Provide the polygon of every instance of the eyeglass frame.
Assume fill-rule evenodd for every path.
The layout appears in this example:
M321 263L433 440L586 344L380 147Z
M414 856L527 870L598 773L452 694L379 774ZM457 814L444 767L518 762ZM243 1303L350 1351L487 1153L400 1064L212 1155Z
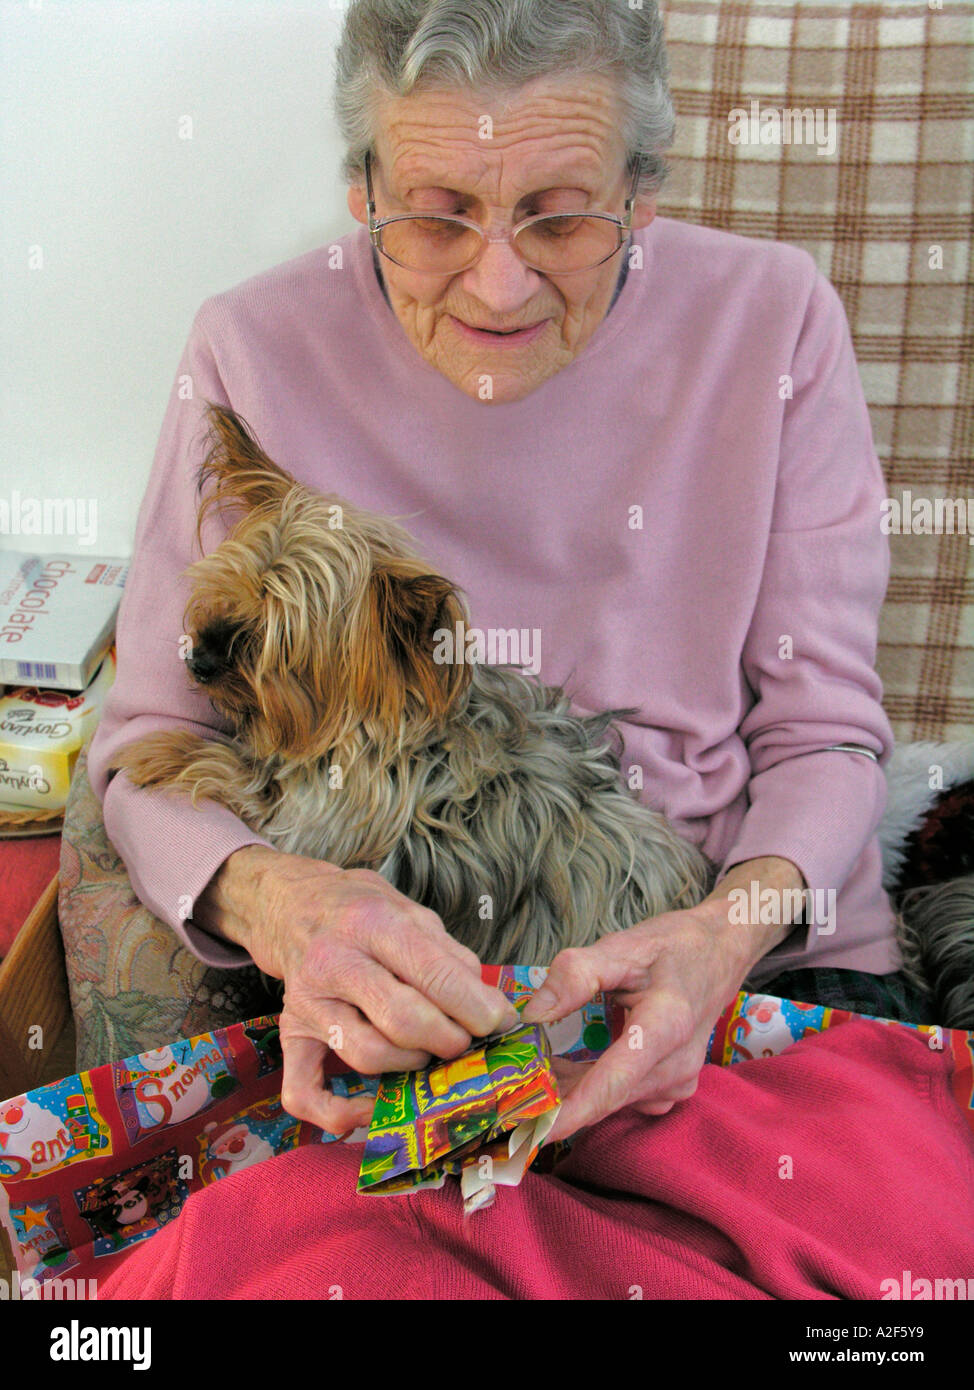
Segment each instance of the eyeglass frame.
M610 261L623 247L632 230L631 224L635 206L637 186L642 167L642 155L636 156L631 187L625 205L625 217L602 211L589 211L534 214L522 220L499 236L490 237L478 223L455 214L411 212L396 214L377 220L371 172L371 149L365 152L365 168L367 195L368 228L371 243L375 250L396 265L412 274L443 275L462 274L476 264L488 244L503 241L509 242L522 263L543 274L560 278L564 275L587 273ZM516 235L525 227L543 220L575 217L595 217L615 223L627 237L620 237L619 245L604 258L593 265L571 271L557 272L546 271L530 264L519 250L515 242ZM418 220L444 220L460 224L477 232L481 239L481 245L473 260L456 271L419 270L404 266L382 247L380 233L383 228L391 223L407 219Z

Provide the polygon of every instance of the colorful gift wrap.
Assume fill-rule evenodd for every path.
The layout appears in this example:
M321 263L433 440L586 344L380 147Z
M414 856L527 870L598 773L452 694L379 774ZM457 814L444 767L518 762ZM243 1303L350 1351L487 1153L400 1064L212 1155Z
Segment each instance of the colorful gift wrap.
M281 1106L282 1059L277 1017L263 1016L62 1079L0 1103L0 1224L10 1243L24 1296L49 1296L53 1281L96 1281L178 1215L191 1192L303 1144L335 1141L336 1137L288 1114ZM552 1055L590 1063L626 1031L626 1010L599 996L555 1026L522 1026L499 1038L484 1039L464 1057L401 1076L365 1077L351 1071L333 1051L326 1054L323 1073L335 1094L377 1096L358 1185L363 1200L375 1194L406 1194L458 1175L466 1211L489 1205L497 1185L519 1182L527 1166L557 1162L559 1145L538 1151L558 1111L558 1089L550 1070ZM858 1016L845 1011L743 992L720 1015L710 1039L708 1061L725 1066L778 1054L794 1042ZM974 1033L874 1020L916 1032L950 1058L953 1095L974 1130ZM543 967L484 966L483 979L501 988L519 1011L545 979ZM367 1138L358 1130L346 1142Z
M321 1136L321 1131L288 1115L280 1106L281 1052L276 1017L264 1017L171 1044L55 1082L0 1104L0 1221L9 1236L20 1276L41 1284L68 1275L98 1276L109 1271L132 1245L146 1239L178 1215L190 1192L249 1165Z
M394 1074L382 1078L367 1139L357 1191L380 1195L395 1195L426 1187L441 1187L448 1174L459 1176L468 1214L493 1202L495 1182L511 1186L520 1180L554 1122L560 1105L557 1084L551 1069L551 1048L543 1027L524 1024L453 1059L419 1071Z

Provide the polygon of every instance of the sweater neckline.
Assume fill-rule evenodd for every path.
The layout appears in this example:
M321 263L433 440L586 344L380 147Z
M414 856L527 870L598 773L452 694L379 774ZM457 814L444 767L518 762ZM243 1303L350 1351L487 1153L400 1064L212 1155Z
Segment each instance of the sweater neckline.
M367 227L360 223L351 233L350 242L351 261L358 286L371 317L388 349L414 370L451 388L453 392L469 400L459 388L421 355L411 342L381 288L373 262L372 247ZM641 247L643 264L639 271L631 265L612 306L578 356L569 364L544 382L523 401L529 401L550 382L561 380L569 373L578 371L613 344L640 316L654 249L652 233L658 219L654 219L648 226L632 232L632 245ZM631 254L628 246L623 254ZM494 411L504 406L493 406Z

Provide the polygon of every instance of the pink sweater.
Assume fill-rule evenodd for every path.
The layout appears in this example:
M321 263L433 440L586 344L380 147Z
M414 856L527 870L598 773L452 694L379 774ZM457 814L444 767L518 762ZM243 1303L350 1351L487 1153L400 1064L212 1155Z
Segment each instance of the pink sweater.
M177 650L188 587L179 575L197 555L193 538L203 397L229 404L250 423L267 452L303 482L404 521L432 563L466 590L473 627L540 630L541 680L566 683L578 707L636 706L642 712L624 724L626 766L642 766L645 800L663 811L720 866L770 854L793 860L822 905L812 926L796 928L750 977L757 983L794 964L834 965L886 973L900 965L876 833L887 795L882 769L893 744L874 667L878 615L888 579L888 546L878 523L885 490L841 301L804 250L659 218L633 237L645 257L578 358L518 403L492 404L469 398L418 355L382 294L365 228L206 300L197 315L177 374L142 509L118 627L118 676L90 751L90 774L109 832L141 900L208 964L245 965L247 953L187 922L191 904L232 850L262 840L226 809L139 789L105 769L117 747L152 729L187 728L206 735L221 727L205 695L193 689ZM874 750L881 764L862 754L828 749L849 742ZM203 534L206 550L221 539L216 519Z

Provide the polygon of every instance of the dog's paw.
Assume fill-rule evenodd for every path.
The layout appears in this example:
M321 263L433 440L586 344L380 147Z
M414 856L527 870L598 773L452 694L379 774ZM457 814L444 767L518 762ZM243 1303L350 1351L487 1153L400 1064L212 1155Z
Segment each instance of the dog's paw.
M124 771L132 782L139 787L179 786L185 789L192 778L192 769L199 759L208 756L211 745L197 735L179 731L152 733L123 747L114 755L109 766L111 770Z

